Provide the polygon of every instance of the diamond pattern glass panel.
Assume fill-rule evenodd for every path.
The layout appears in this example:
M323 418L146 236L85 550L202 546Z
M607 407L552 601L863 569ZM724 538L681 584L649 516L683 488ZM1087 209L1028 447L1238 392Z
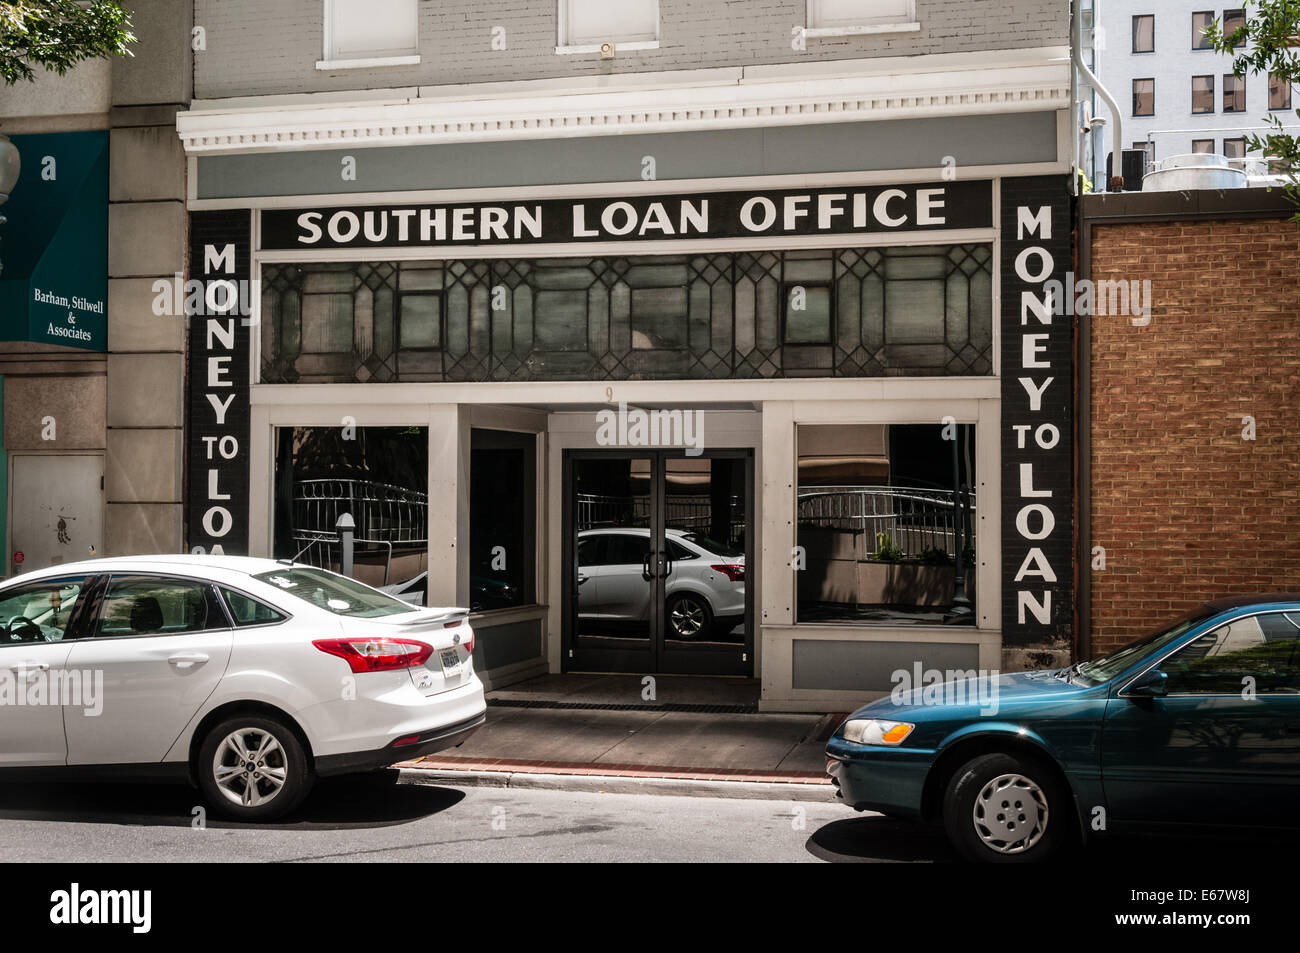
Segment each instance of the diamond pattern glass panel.
M986 375L992 372L992 249L988 244L555 259L457 260L414 262L266 264L262 269L262 380L267 383L399 381L588 380Z

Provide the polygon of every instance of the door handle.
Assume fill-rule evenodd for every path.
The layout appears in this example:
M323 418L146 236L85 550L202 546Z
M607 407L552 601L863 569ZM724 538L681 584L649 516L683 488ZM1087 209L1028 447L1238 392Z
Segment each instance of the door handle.
M643 559L642 572L643 579L648 581L653 578L653 575L650 566L651 555L648 551Z
M168 657L168 662L179 668L186 669L209 660L208 654L193 652L189 653L180 653L174 654Z
M673 561L670 557L665 555L663 558L663 563L664 569L662 575L665 579L669 577L673 569Z
M585 575L579 573L577 577L577 584L580 586L585 583L589 578Z
M40 663L33 661L16 663L9 666L9 670L30 677L39 672L48 671L50 667L48 663Z

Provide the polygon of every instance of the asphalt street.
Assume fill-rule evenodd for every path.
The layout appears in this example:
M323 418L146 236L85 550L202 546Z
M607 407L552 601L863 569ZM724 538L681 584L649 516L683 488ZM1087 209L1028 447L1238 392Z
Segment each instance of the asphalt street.
M955 859L939 830L877 815L855 813L837 803L581 792L516 788L398 784L396 772L322 781L302 808L282 822L259 825L235 824L199 814L197 793L177 785L0 783L0 862L367 862L711 862L947 862ZM1216 849L1200 840L1161 842L1161 857L1185 854L1203 861ZM1118 847L1090 847L1081 859L1105 861ZM1223 845L1224 858L1231 858L1232 843Z
M817 834L831 830L850 852L855 839L871 845L880 859L930 860L950 857L939 839L928 837L929 849L918 849L913 827L879 817L860 818L840 805L722 798L588 793L517 788L428 786L396 783L395 773L323 781L296 814L276 824L248 825L196 817L198 795L185 787L129 784L0 784L0 860L7 862L155 861L164 862L433 861L437 862L568 861L811 861L836 858L816 842ZM910 841L907 858L891 856Z

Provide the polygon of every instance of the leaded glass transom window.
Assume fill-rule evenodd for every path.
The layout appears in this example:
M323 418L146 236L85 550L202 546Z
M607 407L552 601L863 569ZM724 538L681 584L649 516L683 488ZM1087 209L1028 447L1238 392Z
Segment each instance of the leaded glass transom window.
M992 253L988 244L645 256L404 262L265 264L262 270L261 380L265 383L677 379L986 375L992 372Z

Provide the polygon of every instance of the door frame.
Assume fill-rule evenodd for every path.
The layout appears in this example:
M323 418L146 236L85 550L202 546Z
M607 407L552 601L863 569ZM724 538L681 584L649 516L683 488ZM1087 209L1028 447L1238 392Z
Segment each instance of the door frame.
M658 546L665 539L666 481L664 464L667 459L688 458L683 448L620 448L602 449L562 449L561 539L561 617L561 672L599 672L753 677L755 652L754 543L758 501L755 495L755 454L752 448L722 448L702 451L702 458L743 460L744 468L743 486L746 498L744 643L737 645L716 646L702 645L682 650L669 650L666 645L664 578L658 570L653 578L649 620L650 632L648 649L584 650L574 644L577 623L576 560L577 532L574 509L574 461L650 458L652 483L649 489L652 554L656 567L662 564Z

